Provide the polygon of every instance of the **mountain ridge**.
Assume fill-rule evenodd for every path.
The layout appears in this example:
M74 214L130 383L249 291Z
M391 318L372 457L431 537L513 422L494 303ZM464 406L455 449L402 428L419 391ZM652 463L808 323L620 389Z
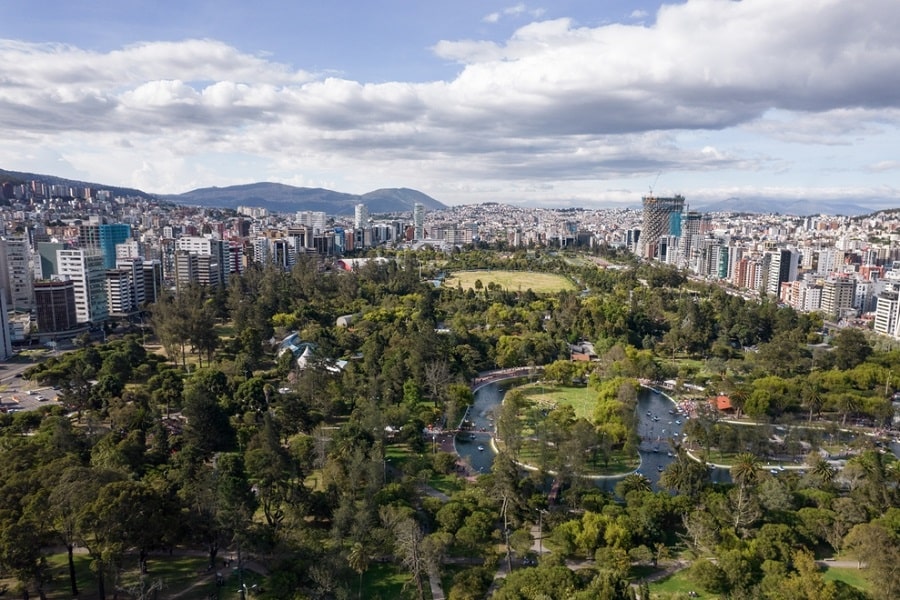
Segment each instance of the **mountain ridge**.
M353 194L321 188L310 188L270 182L259 182L232 186L200 188L180 194L160 196L168 201L180 204L235 209L239 206L253 206L277 212L294 212L300 210L322 211L334 215L354 214L356 204L362 203L366 205L370 213L394 213L411 211L415 203L421 203L429 210L440 210L448 208L443 203L419 191L408 188L383 188L362 194Z
M274 212L321 211L331 215L353 215L357 203L364 203L371 214L410 212L416 202L422 203L428 211L448 209L448 206L428 195L410 188L380 188L360 195L319 188L300 187L271 182L259 182L222 187L218 186L199 188L178 194L156 194L133 188L76 180L57 176L0 169L0 182L22 183L33 180L44 183L109 190L120 196L142 197L182 205L212 208L235 209L239 206L260 207ZM853 202L837 200L787 200L756 197L732 197L717 201L693 202L688 198L689 208L702 212L727 212L751 214L774 214L804 216L824 214L831 215L860 216L892 209L882 198L857 199ZM641 210L640 203L634 203L630 208Z
M156 194L137 189L76 180L53 175L23 172L0 169L0 182L9 181L18 184L34 180L49 185L60 185L110 190L117 195L154 199L175 204L212 208L235 209L239 206L249 206L263 208L275 212L294 212L303 210L320 211L333 215L346 215L354 213L356 204L361 203L366 205L370 213L389 213L410 212L416 202L422 203L427 210L440 210L448 208L445 204L417 190L406 188L382 188L362 194L352 194L321 188L300 187L271 182L258 182L221 187L217 186L194 189L180 194Z

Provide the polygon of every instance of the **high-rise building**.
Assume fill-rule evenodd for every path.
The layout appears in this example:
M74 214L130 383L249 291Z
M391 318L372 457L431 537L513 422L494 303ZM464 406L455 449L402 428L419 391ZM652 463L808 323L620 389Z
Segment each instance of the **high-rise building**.
M74 329L78 326L75 303L74 281L57 279L34 282L37 324L39 333L59 333Z
M838 319L855 312L853 305L855 289L855 279L847 277L840 278L829 278L823 283L822 290L821 310L827 318Z
M362 203L355 204L354 221L354 227L357 229L363 229L368 227L369 213L367 206Z
M180 287L192 282L204 285L224 285L227 281L230 272L228 256L225 241L206 237L186 236L177 239L175 245L175 275L176 285Z
M299 211L296 215L296 220L300 225L304 225L310 229L310 235L322 233L326 229L327 221L327 213L320 211ZM306 245L311 247L311 243Z
M900 284L889 284L889 287L880 293L877 297L877 301L873 328L876 332L897 338L898 314L900 310L900 303L898 291Z
M128 240L128 241L115 245L115 253L116 261L122 259L126 259L144 256L141 243L136 240Z
M98 249L103 257L105 269L114 268L116 259L116 245L124 243L132 239L131 225L122 223L101 223L92 221L86 224L82 224L79 229L79 247L87 249Z
M680 237L681 229L681 214L684 210L685 198L679 194L673 197L664 197L646 196L642 198L643 206L642 224L639 245L641 249L640 256L650 259L659 259L659 249L660 239L664 236L673 236Z
M106 290L106 280L103 256L97 251L82 249L64 249L58 251L59 276L72 280L74 287L77 321L83 323L99 323L108 319L108 310Z
M413 209L413 214L414 240L423 240L425 236L424 219L425 221L425 208L423 204L419 203L415 203Z
M57 252L68 247L66 243L60 242L41 241L35 243L37 256L34 261L34 277L39 280L52 278L51 276L58 273L58 269Z
M27 239L22 235L0 240L0 287L4 290L7 306L15 310L30 311L33 307L33 283L34 279L31 248Z
M6 360L12 356L12 343L10 331L11 331L8 314L8 307L6 303L6 295L4 290L0 289L0 360Z
M128 269L109 269L105 271L106 279L106 288L108 312L111 316L118 317L124 317L130 315L136 311L137 306L134 300L133 290Z
M116 263L116 269L121 270L126 272L128 277L128 284L130 289L131 303L125 312L132 312L141 309L146 302L146 298L144 280L144 262L142 258L138 257L118 259ZM112 302L110 302L110 312L113 313ZM109 284L109 275L106 280Z
M779 296L782 283L793 281L797 279L798 266L800 257L799 252L789 249L778 249L769 253L769 267L766 286L766 293L777 298Z
M677 265L683 267L690 267L693 263L693 255L697 252L701 231L701 225L702 217L701 213L694 211L682 212L681 219L681 235L678 250Z
M146 303L154 303L159 299L162 294L163 286L163 269L161 261L157 260L152 260L143 262L143 286Z

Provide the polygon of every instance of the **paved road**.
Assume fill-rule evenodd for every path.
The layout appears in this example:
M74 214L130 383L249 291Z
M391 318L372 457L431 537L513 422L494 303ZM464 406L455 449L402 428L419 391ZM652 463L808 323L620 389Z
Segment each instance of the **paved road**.
M15 362L0 362L0 408L5 411L31 410L57 402L58 392L47 386L41 386L34 382L28 381L22 378L20 374L37 363Z

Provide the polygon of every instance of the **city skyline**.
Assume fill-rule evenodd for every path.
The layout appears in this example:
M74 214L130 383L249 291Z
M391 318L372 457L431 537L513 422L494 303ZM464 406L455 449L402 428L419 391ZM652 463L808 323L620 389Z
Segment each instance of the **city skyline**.
M644 194L684 194L691 203L708 203L732 197L845 201L880 208L898 206L900 86L894 75L900 65L899 17L888 0L780 2L773 0L691 0L678 4L621 1L518 4L499 2L437 2L413 6L397 1L286 7L277 2L161 3L29 3L13 0L0 7L5 39L0 40L0 125L6 133L0 167L137 188L154 193L181 193L195 188L267 181L361 193L381 187L411 187L449 205L493 201L544 207L634 205Z

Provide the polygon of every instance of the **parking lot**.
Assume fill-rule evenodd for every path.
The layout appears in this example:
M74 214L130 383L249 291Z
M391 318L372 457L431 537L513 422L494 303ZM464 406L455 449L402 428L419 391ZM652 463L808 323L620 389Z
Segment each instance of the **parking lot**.
M36 388L26 391L12 391L6 390L0 393L0 412L4 413L31 410L35 409L41 406L52 405L58 401L58 391L51 388Z
M47 386L40 386L35 383L23 379L20 374L32 364L7 362L0 364L0 412L4 413L31 410L58 402L59 391Z

